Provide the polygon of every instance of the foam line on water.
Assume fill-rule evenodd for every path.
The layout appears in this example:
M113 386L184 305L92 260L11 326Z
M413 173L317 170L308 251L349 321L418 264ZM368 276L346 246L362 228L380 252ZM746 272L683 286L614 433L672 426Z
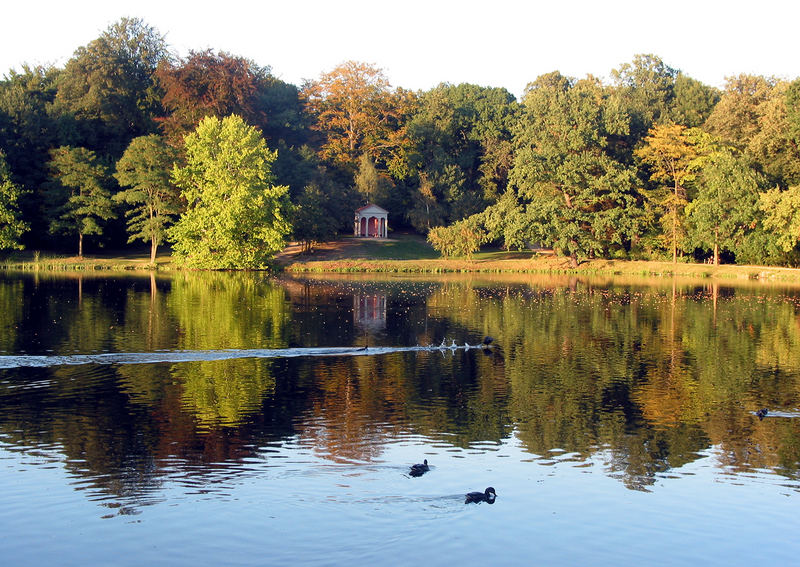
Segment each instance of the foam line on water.
M336 356L359 356L387 354L401 352L426 351L449 351L478 349L478 346L453 344L449 346L375 347L332 347L269 349L237 349L161 351L141 353L110 353L59 355L0 355L0 369L7 369L25 367L47 367L63 365L171 363L248 358L274 358Z

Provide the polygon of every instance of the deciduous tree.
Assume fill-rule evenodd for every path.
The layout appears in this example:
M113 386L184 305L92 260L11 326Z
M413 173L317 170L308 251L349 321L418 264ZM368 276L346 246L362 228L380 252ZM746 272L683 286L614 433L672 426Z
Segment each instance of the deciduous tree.
M773 96L773 89L776 83L775 79L766 77L742 74L737 76L727 78L725 88L718 103L704 125L704 129L725 144L732 146L742 151L746 150L752 139L757 133L760 113L759 106Z
M635 155L650 167L650 177L652 181L666 184L650 195L650 199L666 214L660 217L665 234L669 240L668 248L672 251L673 262L677 262L678 249L682 247L682 243L685 236L684 209L688 201L686 187L686 183L695 176L697 160L700 154L698 147L684 126L673 124L653 126L648 136L644 139L645 145L635 150Z
M775 188L761 194L760 199L761 208L765 215L763 222L766 229L772 231L777 238L777 243L785 253L795 249L800 242L800 186L794 186L785 191Z
M128 242L139 240L150 243L151 250L150 255L151 263L155 263L158 245L164 240L167 225L171 223L173 215L178 214L178 194L171 182L170 177L175 158L175 151L166 144L160 136L153 134L146 136L135 138L117 163L115 177L121 186L128 188L114 195L114 200L132 205L126 212L129 237Z
M607 125L605 107L607 99L599 82L591 78L576 82L556 72L541 77L528 87L524 100L525 113L515 138L516 153L510 181L516 190L527 234L523 235L516 231L515 241L537 242L553 247L567 255L574 266L580 259L596 255L607 255L613 249L622 250L638 232L638 213L635 175L606 152L607 137L611 133ZM519 226L520 220L514 218L513 223Z
M190 52L189 56L179 61L163 60L155 73L163 93L163 105L167 113L161 122L166 135L173 144L179 146L185 135L193 131L201 120L209 115L222 118L232 114L240 116L249 124L261 127L267 122L264 109L259 103L259 98L270 73L269 67L261 67L249 60L222 52L217 53L210 49L198 52Z
M417 175L416 190L412 192L413 207L407 216L417 230L426 231L432 226L447 222L454 222L481 211L496 201L506 188L508 175L512 162L512 130L519 108L514 97L506 89L486 88L468 84L453 85L442 84L420 96L418 109L407 127L413 144L413 151L410 158Z
M758 219L759 189L763 182L760 175L749 166L742 157L737 155L729 149L722 148L715 151L704 159L695 183L696 193L691 203L686 206L686 212L690 238L695 245L712 249L714 265L718 265L720 249L737 253L748 233L755 227Z
M348 61L304 86L302 93L315 120L313 128L322 134L322 157L355 171L360 156L367 154L398 178L408 175L407 155L409 142L406 131L406 122L415 105L415 96L410 92L400 89L392 90L389 82L381 70L369 64L352 61Z
M629 137L633 145L644 136L653 125L661 123L669 117L675 94L675 83L679 72L663 62L658 56L651 54L637 54L631 63L623 63L618 69L612 70L611 75L623 107L630 117Z
M121 155L132 138L153 132L155 128L154 118L160 113L160 95L155 83L154 73L160 61L168 57L167 45L162 34L138 18L122 18L85 47L78 48L59 77L56 105L59 111L73 115L82 124L80 145L117 157Z
M272 255L283 247L285 236L290 233L288 186L274 186L271 166L276 158L276 152L269 150L260 132L237 115L224 118L208 117L203 119L194 132L185 138L186 166L173 169L173 182L180 188L188 209L168 231L168 237L173 243L175 263L193 268L220 269L265 267Z
M51 186L50 200L53 205L51 212L51 231L78 235L78 256L83 256L84 235L102 234L103 229L102 222L115 217L111 195L106 186L108 175L106 168L93 151L80 147L63 146L52 150L49 164L53 177L58 183Z
M481 245L488 241L488 234L479 221L479 217L477 215L457 222L449 226L441 226L432 228L428 233L427 238L428 242L445 258L458 257L465 257L471 260L475 251L479 250Z
M674 122L689 128L702 126L713 111L720 98L720 93L717 88L710 87L684 74L679 72L675 78L674 89L674 98L670 114Z
M27 224L21 220L18 205L18 201L22 192L19 186L13 182L4 154L0 150L0 250L7 249L22 249L19 239L28 228Z
M768 177L771 183L784 187L800 183L800 139L793 130L792 115L796 110L791 105L790 85L784 82L778 82L774 86L769 97L756 107L758 128L749 140L746 151L758 164L760 168Z

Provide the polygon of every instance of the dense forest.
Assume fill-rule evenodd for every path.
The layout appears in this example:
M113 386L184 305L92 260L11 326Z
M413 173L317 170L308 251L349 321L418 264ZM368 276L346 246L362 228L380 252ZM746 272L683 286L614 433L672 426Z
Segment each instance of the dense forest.
M0 250L51 249L83 253L84 246L120 248L138 240L149 244L153 259L160 245L169 242L178 265L203 268L261 267L290 238L312 245L351 230L354 209L370 201L389 210L391 228L419 231L445 256L468 256L487 242L511 249L540 245L553 248L576 264L587 258L643 258L799 266L800 250L800 82L753 75L729 77L723 90L709 87L671 67L655 55L639 55L610 72L610 85L590 75L579 80L554 72L531 79L520 102L504 88L443 84L423 93L392 86L380 68L351 60L298 87L280 80L266 67L236 55L208 50L176 56L160 32L139 19L122 18L72 56L62 68L23 65L0 80Z

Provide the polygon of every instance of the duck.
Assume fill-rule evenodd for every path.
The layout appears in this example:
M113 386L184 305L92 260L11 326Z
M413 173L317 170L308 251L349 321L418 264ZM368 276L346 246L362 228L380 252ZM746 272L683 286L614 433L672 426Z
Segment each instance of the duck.
M488 336L485 336L482 342L482 347L485 348L489 348L489 347L494 340L493 337L486 335Z
M466 494L465 499L465 504L474 503L478 503L485 502L489 504L493 504L495 500L497 495L495 489L491 486L486 488L485 492L470 492Z
M415 464L410 467L410 476L417 477L422 476L426 472L430 470L427 459L424 459L422 464Z
M763 408L756 411L755 413L759 420L763 420L764 417L768 414L768 410L767 408Z

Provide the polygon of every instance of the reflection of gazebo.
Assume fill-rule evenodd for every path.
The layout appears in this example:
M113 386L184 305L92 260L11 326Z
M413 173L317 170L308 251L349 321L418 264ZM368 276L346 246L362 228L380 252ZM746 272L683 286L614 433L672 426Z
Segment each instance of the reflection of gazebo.
M354 296L354 322L365 330L374 331L380 330L386 327L386 318L387 314L386 303L386 294L380 294L356 293Z
M355 211L354 231L354 236L359 237L372 237L387 238L388 223L387 221L388 211L374 204L369 204L360 208Z

